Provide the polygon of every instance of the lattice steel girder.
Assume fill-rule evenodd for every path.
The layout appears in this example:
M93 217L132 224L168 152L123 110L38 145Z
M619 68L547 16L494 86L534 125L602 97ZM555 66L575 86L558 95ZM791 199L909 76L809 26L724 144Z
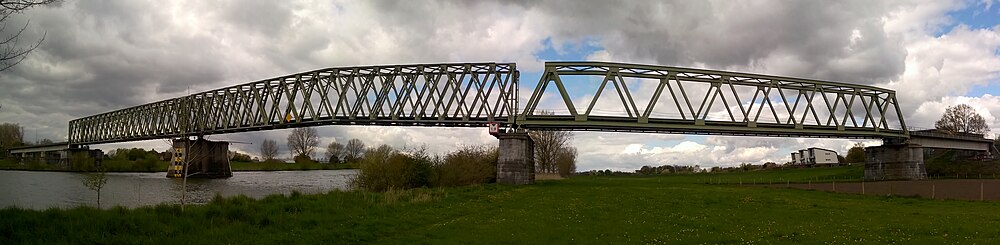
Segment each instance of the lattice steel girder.
M599 62L547 62L543 75L516 121L517 126L532 129L557 130L585 130L775 136L849 138L907 138L908 134L894 91L870 86L805 79L754 74L661 66ZM598 78L600 83L587 105L577 105L574 101L585 97L570 95L574 87L565 80L573 76ZM610 92L618 95L615 101L617 115L593 115L595 106L602 95ZM563 114L543 115L538 107L550 84L555 86L554 98ZM630 90L639 84L639 80L649 80L657 86L636 90ZM647 94L648 102L637 103L637 91Z
M187 135L203 135L334 124L478 127L490 122L513 123L517 105L518 72L514 63L444 63L330 68L311 71L223 88L95 115L69 121L69 144L92 144L176 137Z

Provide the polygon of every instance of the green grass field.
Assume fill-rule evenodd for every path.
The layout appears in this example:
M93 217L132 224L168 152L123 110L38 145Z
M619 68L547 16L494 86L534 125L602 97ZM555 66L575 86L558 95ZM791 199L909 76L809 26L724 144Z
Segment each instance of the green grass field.
M781 178L796 180L820 179L824 176L853 176L858 167L843 167L719 174L702 174L648 177L577 177L522 186L489 185L457 188L421 189L383 193L355 192L335 192L319 195L272 196L261 200L242 198L218 199L207 205L188 207L183 214L177 206L162 206L134 209L95 210L90 208L39 211L0 209L0 244L105 243L227 243L231 244L266 243L326 244L330 243L445 244L468 243L535 244L590 243L861 243L996 244L1000 238L1000 203L854 195L791 189L774 189L703 183L706 179Z

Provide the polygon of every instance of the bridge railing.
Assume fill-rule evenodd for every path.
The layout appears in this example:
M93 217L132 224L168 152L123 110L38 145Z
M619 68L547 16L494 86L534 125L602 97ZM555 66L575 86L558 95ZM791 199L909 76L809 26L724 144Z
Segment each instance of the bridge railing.
M517 120L518 127L552 130L585 130L771 136L858 138L907 137L907 131L894 91L870 86L805 79L743 73L660 66L599 62L547 62L542 76ZM602 113L613 110L618 113Z
M986 138L986 136L982 134L965 133L955 132L950 132L934 129L936 128L912 127L908 127L911 136L919 136L941 138L956 139L976 141L980 141L989 142L993 141L993 139Z
M518 72L514 63L446 63L442 64L423 64L327 68L238 85L113 111L69 121L69 140L71 144L87 144L177 137L185 135L202 135L334 124L361 125L399 125L422 126L477 127L490 122L513 123L517 107Z

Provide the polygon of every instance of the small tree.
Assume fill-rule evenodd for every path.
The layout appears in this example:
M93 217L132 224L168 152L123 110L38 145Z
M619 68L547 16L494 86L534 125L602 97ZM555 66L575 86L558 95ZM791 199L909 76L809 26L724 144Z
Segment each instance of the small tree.
M85 173L82 181L85 186L90 189L96 192L97 196L97 205L100 210L101 206L101 191L103 187L107 182L108 178L104 169L99 166L96 171Z
M935 123L935 127L939 130L951 133L961 133L984 134L988 133L990 130L984 118L975 111L971 106L964 104L960 104L956 106L947 108L942 118Z
M576 166L577 150L573 147L568 147L560 150L555 162L558 168L558 172L560 176L564 177L568 177L576 172Z
M350 139L346 145L344 151L344 162L355 162L359 160L365 153L365 144L361 140L357 139Z
M862 142L857 142L849 149L846 157L845 158L846 163L860 163L865 162L866 155L865 154L865 146Z
M316 129L307 127L305 128L294 128L287 138L287 144L293 155L293 158L299 156L312 157L313 152L315 147L319 146L319 137Z
M274 140L266 139L262 142L261 147L261 156L266 162L274 160L278 154L278 149L277 144Z
M342 156L344 153L344 145L341 144L336 142L331 142L327 147L326 153L325 155L328 160L329 163L340 163Z

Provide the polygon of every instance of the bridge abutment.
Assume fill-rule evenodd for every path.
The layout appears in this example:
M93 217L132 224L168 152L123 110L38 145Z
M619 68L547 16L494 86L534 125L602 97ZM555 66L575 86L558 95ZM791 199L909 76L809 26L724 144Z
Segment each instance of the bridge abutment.
M891 180L900 179L917 180L926 179L926 171L923 159L923 149L920 145L908 144L885 144L887 145L869 147L865 148L866 160L864 169L865 173L865 179L870 180Z
M534 155L534 143L528 133L518 132L516 133L500 133L494 134L499 140L497 171L497 182L503 184L523 185L534 183L535 176Z
M186 139L175 139L173 142L174 154L167 172L167 178L180 178L184 176L184 168L185 162L188 162L188 177L195 178L225 178L232 177L232 172L228 156L228 142L211 141L203 139L192 140Z

